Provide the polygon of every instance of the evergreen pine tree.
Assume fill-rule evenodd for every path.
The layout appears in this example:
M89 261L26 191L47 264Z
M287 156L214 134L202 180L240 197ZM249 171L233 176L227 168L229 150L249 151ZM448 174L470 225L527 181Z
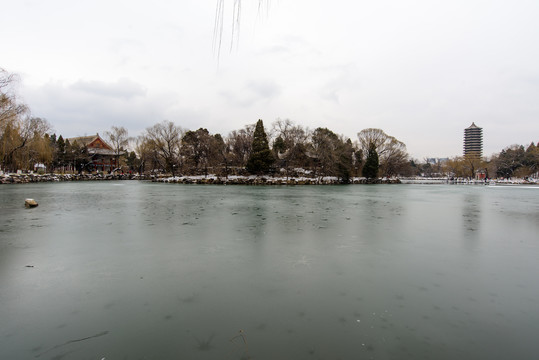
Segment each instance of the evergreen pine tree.
M273 149L275 153L276 154L283 153L287 150L286 145L282 137L280 136L274 141L273 145Z
M65 150L66 144L62 136L63 135L60 135L57 140L57 146L60 153L64 153L66 149Z
M353 145L350 139L343 141L339 139L337 149L338 153L337 170L337 174L342 184L349 184L353 166L353 156L354 150Z
M54 162L57 167L64 167L66 164L66 144L62 135L60 135L57 140L56 144L56 148L57 150L55 154L55 157Z
M262 120L258 120L254 131L251 154L247 162L246 167L247 171L252 174L256 174L267 173L274 161L274 158L269 146L266 134L264 128Z
M374 143L370 143L367 156L362 172L363 176L369 179L373 179L377 178L378 171L379 167L379 160L375 145Z

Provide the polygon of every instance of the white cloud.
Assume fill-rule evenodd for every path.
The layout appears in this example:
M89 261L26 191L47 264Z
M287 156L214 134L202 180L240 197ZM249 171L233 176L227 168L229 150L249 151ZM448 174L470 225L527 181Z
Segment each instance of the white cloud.
M112 126L124 126L133 134L138 133L150 124L163 120L166 112L174 105L173 96L161 95L157 98L147 94L143 87L126 79L114 83L110 83L78 81L72 84L65 84L60 82L43 84L45 85L25 89L25 102L32 104L32 112L37 116L45 117L51 123L58 134L68 137L107 131Z
M98 81L88 81L80 80L69 86L71 90L84 92L90 94L103 98L120 98L129 99L138 96L144 96L146 93L146 89L141 85L133 82L128 79L123 78L114 83L109 83Z
M355 134L363 128L378 127L404 141L414 156L448 156L461 154L463 129L473 121L484 128L485 153L490 154L511 144L538 141L539 47L535 46L539 25L535 18L539 10L539 2L509 2L501 0L434 2L427 0L408 2L390 0L382 2L301 0L273 3L268 13L259 14L257 1L243 3L240 39L231 52L231 1L227 3L220 61L212 50L215 2L192 0L149 3L136 0L77 2L62 0L40 1L11 1L5 10L15 14L25 14L23 22L16 16L4 18L0 25L0 33L5 33L0 67L21 74L21 94L36 116L46 117L61 134L72 136L108 130L112 125L127 127L133 134L166 118L192 130L201 127L224 134L262 118L268 125L278 117L287 118L309 127L326 127L355 139Z
M227 100L238 106L247 108L252 107L262 102L268 102L278 96L281 92L280 86L276 82L269 80L251 80L239 89L229 89L221 91L221 95Z

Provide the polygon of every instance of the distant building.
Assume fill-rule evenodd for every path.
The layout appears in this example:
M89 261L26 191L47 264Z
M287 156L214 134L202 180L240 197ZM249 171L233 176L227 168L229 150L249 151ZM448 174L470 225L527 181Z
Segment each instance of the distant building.
M426 163L433 165L437 165L440 164L440 165L445 163L450 159L448 158L427 158L426 161Z
M88 165L91 171L99 171L108 172L112 171L118 167L118 160L115 152L112 147L108 144L97 134L95 135L70 138L66 139L72 144L76 143L81 146L86 147L91 160L90 164ZM125 153L124 152L120 152L119 156Z
M482 128L478 127L475 123L472 123L470 127L466 128L464 131L464 156L471 156L482 157Z

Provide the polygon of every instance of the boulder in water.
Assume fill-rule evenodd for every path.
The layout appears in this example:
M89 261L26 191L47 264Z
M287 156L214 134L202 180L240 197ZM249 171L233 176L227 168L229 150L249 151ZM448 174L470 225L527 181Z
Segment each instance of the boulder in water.
M25 199L25 205L27 208L31 208L39 206L38 205L38 203L33 199Z

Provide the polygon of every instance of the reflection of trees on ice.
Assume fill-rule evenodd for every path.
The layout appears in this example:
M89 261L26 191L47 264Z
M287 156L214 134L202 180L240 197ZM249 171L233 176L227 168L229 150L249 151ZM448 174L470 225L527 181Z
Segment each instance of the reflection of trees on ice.
M215 334L211 334L207 339L202 339L202 340L194 336L195 339L197 343L196 348L199 351L208 351L212 349L213 347L212 343L213 339L215 336Z

